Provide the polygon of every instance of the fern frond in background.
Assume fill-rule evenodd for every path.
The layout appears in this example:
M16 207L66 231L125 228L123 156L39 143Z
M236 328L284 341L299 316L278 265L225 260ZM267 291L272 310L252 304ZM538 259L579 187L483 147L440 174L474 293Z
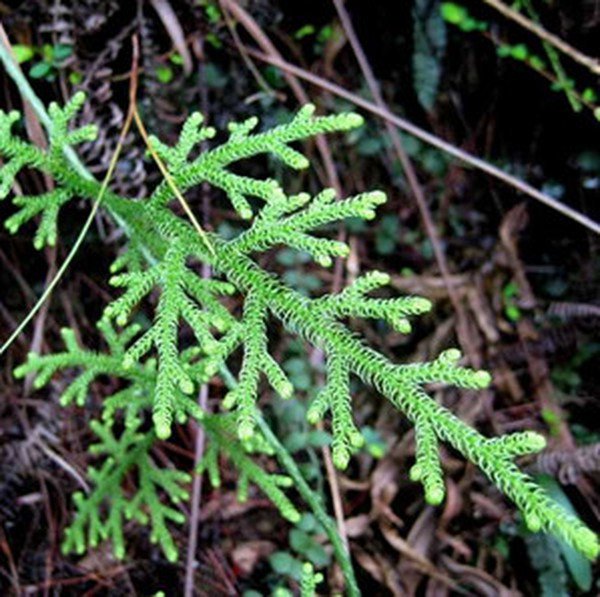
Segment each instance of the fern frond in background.
M101 442L93 450L103 462L89 473L96 486L92 494L77 496L78 515L67 533L64 549L78 551L109 537L118 556L123 556L123 519L132 518L150 526L152 537L172 560L177 554L166 521L183 522L173 504L184 497L185 474L155 466L151 453L155 441L168 438L174 425L194 418L206 431L210 442L201 467L218 486L218 454L222 454L240 470L239 494L245 498L249 481L259 486L288 520L297 521L300 513L282 490L290 485L288 477L266 473L248 453L266 446L257 430L259 382L263 376L282 399L289 398L295 389L269 350L269 331L275 322L324 352L327 366L325 385L307 412L312 424L331 414L334 465L343 469L364 440L353 419L352 380L357 378L387 399L408 417L416 429L416 462L409 474L423 485L427 503L440 504L446 492L438 446L445 441L479 467L519 508L530 530L554 532L592 560L600 551L596 535L557 503L514 463L516 458L543 450L545 438L529 431L489 439L457 418L427 394L427 384L440 383L471 389L486 388L491 381L488 373L462 366L460 351L449 349L429 363L394 364L348 328L347 318L380 318L404 334L410 330L410 319L430 310L430 302L417 297L378 298L370 294L390 283L387 274L370 271L338 294L314 298L300 294L261 266L255 255L287 246L307 253L324 267L349 253L348 245L323 235L326 227L350 217L371 220L386 196L378 190L339 200L327 189L313 197L304 193L289 196L275 179L262 180L238 174L234 166L242 160L268 153L296 171L310 165L306 157L290 144L318 134L349 130L363 123L358 114L316 117L313 106L304 106L290 122L264 132L254 132L259 122L253 118L230 125L226 141L196 155L196 145L216 135L195 113L185 123L178 143L171 147L152 139L153 145L169 167L170 176L182 192L204 182L225 192L232 207L249 226L232 241L210 233L211 252L190 224L171 210L173 191L165 181L144 201L135 202L109 192L104 205L128 225L132 243L115 265L111 284L126 290L107 307L99 324L108 348L100 353L80 350L71 332L64 332L67 351L53 355L32 355L16 374L36 373L39 388L61 369L80 369L79 377L66 389L62 402L84 403L90 383L100 374L119 378L123 387L104 401L102 421L92 425ZM70 197L96 198L98 184L82 179L62 158L62 147L91 137L92 128L70 132L66 124L84 100L78 95L63 109L51 109L57 132L48 152L32 147L10 132L17 115L0 114L0 149L9 160L1 171L5 191L22 165L43 170L57 181L57 193L48 204ZM221 404L232 413L205 414L197 406L194 395L198 387L224 371L242 354L236 382ZM153 312L152 322L143 329L127 323L139 308ZM131 469L137 470L138 492L126 494L123 481ZM209 264L217 274L212 281L198 275L198 263ZM237 315L227 307L228 296L243 300L242 314ZM159 298L154 309L144 299L151 293ZM40 198L32 198L18 207L34 206ZM184 327L193 331L193 339L181 333ZM44 232L44 243L53 236ZM151 410L151 423L144 415Z
M445 53L447 36L446 29L446 24L441 14L439 0L416 0L413 9L413 53L412 57L413 79L413 85L419 101L425 110L430 111L436 99L441 75L442 63Z

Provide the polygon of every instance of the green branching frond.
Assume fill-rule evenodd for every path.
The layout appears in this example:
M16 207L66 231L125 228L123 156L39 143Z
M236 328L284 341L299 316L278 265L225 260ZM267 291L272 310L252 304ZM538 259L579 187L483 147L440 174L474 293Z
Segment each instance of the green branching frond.
M128 245L110 266L110 274L116 274L124 271L133 272L141 272L144 268L146 264L145 261L143 248L140 243L134 240L130 240Z
M198 144L215 136L216 130L211 127L203 127L202 124L204 119L202 113L196 112L188 117L182 128L179 139L175 146L170 147L163 143L153 135L149 136L149 141L156 152L165 162L169 167L172 172L186 165L192 152Z
M27 362L16 368L14 373L17 378L22 378L31 373L35 373L34 382L34 387L38 389L46 385L59 370L79 370L78 376L66 387L61 396L60 402L64 407L74 402L79 406L84 405L89 394L89 386L99 375L105 375L137 382L146 386L149 380L148 373L142 367L126 370L123 366L123 357L126 343L140 330L139 326L135 324L124 329L121 333L117 333L107 322L101 320L98 325L110 349L110 353L99 353L94 351L82 349L76 339L74 331L68 328L61 329L61 335L66 348L65 352L48 355L29 354Z
M38 169L53 174L58 184L54 190L35 196L24 196L14 195L13 204L21 209L5 221L5 227L14 235L24 224L40 214L40 221L34 240L34 248L40 249L47 245L55 246L57 237L57 219L60 208L77 194L75 190L62 185L63 177L68 174L70 168L64 158L64 148L95 139L97 135L96 125L90 125L70 130L69 125L85 102L85 94L77 93L63 108L53 102L48 109L52 124L48 150L43 150L26 142L12 132L13 125L20 119L20 114L14 111L7 114L0 110L0 155L8 160L0 169L0 199L5 198L10 191L17 175L22 168L27 167Z
M424 489L426 501L430 504L435 505L439 505L443 500L445 496L445 485L443 479L443 474L439 457L439 450L438 439L434 429L427 419L417 417L415 427L416 455L416 462L410 471L410 478L414 481L421 481Z
M341 469L346 468L352 453L364 444L364 439L353 420L351 398L349 391L350 382L349 377L350 372L341 355L331 354L327 363L327 383L314 400L309 409L307 416L308 421L314 424L321 420L327 410L331 411L332 420L333 442L332 448L334 464Z
M97 127L92 124L86 125L80 128L70 129L70 124L85 103L86 95L82 92L78 92L62 107L53 101L49 106L48 112L52 122L50 137L50 158L58 160L62 163L64 160L64 147L76 145L88 141L92 141L96 139L98 132Z
M365 296L370 292L389 283L389 275L377 271L373 271L359 278L351 285L338 294L326 296L319 300L320 306L324 313L336 318L356 317L382 319L387 321L394 329L403 333L410 333L411 327L407 317L418 315L429 312L432 306L429 300L419 297L404 297L392 299L378 299Z
M146 270L120 274L111 278L111 284L118 287L126 287L127 291L105 309L105 317L115 319L119 325L124 325L130 317L133 310L154 287L160 288L160 295L153 324L125 352L122 365L127 369L138 363L154 347L158 354L158 365L157 380L153 406L153 417L158 437L164 439L170 435L173 418L186 418L190 400L186 398L181 399L181 394L190 395L194 391L195 381L188 371L189 366L181 356L179 348L180 323L185 322L190 326L197 340L199 348L207 355L218 352L219 344L212 331L226 332L236 321L215 297L220 294L231 294L235 289L229 284L211 280L203 280L186 265L186 245L174 243L170 246L161 262Z
M307 252L322 266L331 266L334 257L346 257L350 250L344 242L320 238L307 234L308 231L351 217L371 219L375 216L375 208L386 201L385 195L377 191L363 194L340 201L335 201L335 191L328 189L317 195L311 202L309 194L300 194L289 198L284 195L274 199L265 207L250 229L238 237L231 245L244 254L254 251L262 251L276 245L283 245Z
M256 441L255 420L262 376L282 398L291 396L294 388L268 350L269 332L273 323L323 351L327 365L325 385L309 408L308 417L313 424L330 412L335 465L343 469L362 440L353 416L350 380L355 377L394 404L415 425L416 455L410 477L422 483L428 503L440 504L445 492L439 445L448 444L481 469L520 509L530 529L552 531L593 560L600 550L596 535L547 496L514 462L518 457L544 449L543 437L528 432L489 439L456 417L427 394L428 384L445 384L472 390L489 386L490 374L461 366L459 350L449 349L427 363L396 364L349 329L347 318L382 319L401 332L410 331L409 318L428 312L432 304L419 297L389 297L389 275L370 271L338 294L316 298L303 296L257 263L251 255L279 245L306 251L325 267L348 252L347 246L325 236L327 226L351 216L369 220L386 197L378 191L338 200L330 189L311 197L305 193L289 196L275 180L261 180L239 175L230 168L240 161L262 154L274 155L293 169L308 167L308 160L292 144L317 134L354 129L363 119L355 114L315 118L312 105L300 110L289 123L256 134L257 119L231 125L225 142L200 152L198 145L214 137L214 130L204 125L201 115L193 114L184 125L179 141L171 148L154 138L150 142L167 164L173 182L182 192L204 181L224 191L240 217L253 218L250 199L262 199L262 206L245 232L232 241L210 232L211 253L193 227L170 209L172 189L163 181L147 201L133 202L107 191L103 204L124 223L131 237L128 249L113 263L111 284L124 291L108 308L100 325L109 349L104 354L80 349L71 331L64 334L67 351L54 355L33 355L16 372L21 376L35 371L37 388L62 369L79 372L62 396L62 402L83 404L91 382L101 374L123 379L123 385L103 403L102 424L94 424L102 439L104 464L91 474L97 487L91 496L78 498L80 512L68 536L67 547L80 551L106 537L122 547L122 520L133 516L147 520L169 558L174 552L166 526L168 519L180 520L179 512L161 507L160 494L176 497L152 464L146 444L149 434L138 431L147 411L151 409L155 436L168 438L173 424L193 417L203 424L211 440L202 466L215 485L219 483L218 456L223 453L240 471L240 492L244 498L249 481L260 487L290 520L298 519L297 511L282 491L289 479L266 473L246 451L249 442ZM38 213L42 218L36 244L55 241L57 210L71 197L97 198L99 185L83 179L67 165L62 153L64 146L91 137L93 129L69 130L69 123L83 100L79 95L63 108L51 107L54 129L47 152L34 147L11 133L18 115L0 113L0 151L4 165L0 171L0 196L7 193L18 171L25 166L41 169L57 181L57 191L44 196L17 199L21 210L8 222L12 231ZM223 400L233 413L204 418L192 394L197 387L221 373L233 353L242 353L241 364L234 373L239 383ZM127 501L119 488L132 466L136 468L138 493ZM151 325L126 327L120 332L109 321L124 327L137 309L151 310ZM243 299L243 316L234 316L226 296L235 293ZM199 261L210 266L220 280L203 280L195 270ZM102 516L107 490L114 492L115 506ZM117 437L109 429L120 420L122 410L125 431Z
M57 238L57 219L60 207L72 198L71 192L63 188L58 188L50 192L35 196L16 196L13 200L13 204L21 209L5 221L5 226L11 234L15 234L21 226L41 213L41 219L34 240L34 247L39 250L46 245L55 246Z
M196 380L199 383L205 383L215 376L230 355L242 344L243 338L243 329L241 323L236 323L221 337L215 350L208 355L204 355L200 349L194 348L188 352L190 361L188 372L191 378ZM194 358L201 356L199 359Z
M229 138L222 144L203 153L195 160L187 161L190 150L196 142L214 136L213 129L201 128L202 117L194 113L183 126L181 143L172 148L166 147L156 139L152 139L152 143L171 166L171 175L178 188L183 190L204 181L224 191L238 214L244 219L251 219L253 214L248 198L253 197L259 198L268 203L285 199L285 193L277 181L256 179L232 173L227 167L238 161L262 154L270 154L277 157L290 168L297 169L307 168L309 163L305 156L291 147L291 143L323 133L348 130L359 126L363 120L358 114L348 113L334 116L314 117L315 106L307 105L299 111L291 122L262 133L252 133L259 120L253 117L241 123L229 124ZM166 181L160 185L151 198L154 203L163 203L173 198Z
M201 422L207 433L210 442L197 472L207 472L212 486L216 488L221 484L218 459L220 453L226 457L235 467L239 471L238 490L238 500L247 501L249 484L253 483L263 491L280 512L283 517L293 523L297 523L301 517L299 512L282 490L292 485L292 480L284 475L268 473L257 464L250 454L257 453L274 454L268 443L258 434L254 434L250 440L246 441L239 440L236 436L236 425L229 415L206 416Z
M427 500L434 504L440 502L444 492L440 477L440 465L436 456L435 437L450 444L481 469L495 485L519 507L530 530L537 532L544 529L561 537L592 560L597 557L599 549L597 536L580 521L557 504L527 475L520 470L514 461L517 456L537 453L545 447L545 439L539 434L532 432L517 433L497 438L486 438L462 422L444 408L436 404L421 390L416 387L405 386L391 391L392 401L409 415L417 430L417 461L411 472L411 477L424 483Z
M116 557L123 558L125 554L125 547L123 526L126 520L134 519L151 528L151 542L159 544L168 560L175 561L179 554L169 530L171 522L182 524L186 517L173 506L190 498L185 485L189 484L192 476L182 471L158 467L152 459L150 451L155 439L154 433L140 432L140 422L127 428L119 435L115 435L110 425L94 421L90 425L100 441L90 447L90 453L104 458L101 468L89 468L88 475L96 487L89 495L78 492L73 496L77 511L74 521L67 529L62 547L65 553L73 552L81 554L89 547L96 547L102 540L110 540ZM138 489L131 495L124 489L125 479L133 473L137 475Z
M247 440L253 435L255 424L255 405L260 374L264 373L271 385L282 398L290 398L294 388L277 362L269 355L267 345L267 331L266 324L267 306L257 297L251 294L246 298L241 329L244 348L244 359L239 375L239 379L237 387L229 392L224 400L223 406L228 409L235 407L237 415L237 422L238 434L241 440Z
M490 440L468 426L430 398L423 389L426 384L443 383L470 389L485 388L490 382L489 373L459 366L460 352L454 349L447 350L431 363L396 365L366 345L333 317L351 312L334 310L335 299L309 299L290 289L272 275L262 270L245 255L230 251L228 244L218 245L219 267L244 293L255 293L269 304L270 309L288 328L322 349L331 363L326 386L309 410L310 420L318 420L329 408L332 412L333 437L336 465L342 467L347 464L357 430L352 422L347 370L380 392L405 413L417 428L417 461L412 477L423 481L428 501L439 504L445 493L437 449L438 441L447 442L480 467L520 508L533 527L557 533L592 558L599 552L596 535L550 500L513 462L519 450L531 452L542 448L541 439L535 434L522 436L528 438L523 444L514 440ZM412 299L387 299L388 308L393 314L390 320L415 312L426 311L430 304ZM372 276L357 282L354 292L369 291L380 284L381 280ZM334 365L336 357L344 366ZM381 306L375 315L382 317Z
M39 167L43 162L43 154L38 148L24 141L19 137L13 134L12 130L16 122L20 120L21 116L19 112L13 111L6 113L0 109L0 154L3 159L3 163L0 169L0 199L4 199L9 193L17 175L23 167Z

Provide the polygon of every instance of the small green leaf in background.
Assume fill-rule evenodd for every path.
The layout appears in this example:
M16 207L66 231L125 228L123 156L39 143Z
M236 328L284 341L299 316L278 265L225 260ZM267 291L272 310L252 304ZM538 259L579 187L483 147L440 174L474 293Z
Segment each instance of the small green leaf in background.
M539 71L544 70L545 70L546 66L546 63L539 56L535 55L531 55L529 58L529 63L532 68Z
M32 46L21 44L16 44L12 46L13 52L18 63L21 64L30 60L34 55L34 50Z
M448 167L448 159L442 152L434 148L427 148L422 151L421 160L422 167L432 176L441 177L445 175Z
M301 579L302 573L302 563L297 559L288 551L276 551L269 558L270 565L275 572L282 575L289 576L298 581Z
M83 80L83 76L80 72L74 71L69 74L69 82L73 85L79 85Z
M317 36L317 40L322 43L324 43L331 39L334 33L333 28L331 25L326 25L322 27Z
M172 64L180 66L183 65L183 59L180 53L178 52L174 52L174 53L170 55L169 60L170 60Z
M237 237L243 230L242 228L236 225L230 223L226 221L219 223L217 230L218 234L222 236L226 240L231 240Z
M375 240L375 245L377 253L381 255L390 255L395 251L399 241L399 225L398 216L389 214L382 217L381 220L376 229Z
M519 60L526 60L529 54L529 50L525 44L516 44L518 45L512 46L510 54L514 59Z
M294 38L298 40L303 39L303 38L314 34L316 30L314 26L310 24L306 24L298 29L294 34Z
M502 292L505 314L508 320L512 322L516 322L520 320L522 316L521 310L519 308L517 302L519 291L518 287L514 282L510 282L503 288Z
M286 85L285 80L281 72L281 70L271 65L267 65L263 70L263 75L265 79L272 87L277 88L282 88Z
M61 62L71 56L73 52L73 48L71 45L63 44L58 44L53 47L52 57L55 62Z
M294 270L286 271L282 278L286 283L299 292L307 296L321 288L322 284L321 280L317 276L300 271Z
M309 446L319 448L331 444L332 439L331 434L323 430L313 429L307 433L307 443Z
M216 49L220 49L223 45L220 39L212 32L208 32L204 38L207 43L211 46Z
M367 225L364 220L357 218L349 218L345 223L346 229L349 233L353 234L357 234L364 233L367 229Z
M578 445L588 445L600 442L600 431L596 429L591 429L583 425L574 423L570 427L571 432L573 435L573 437ZM590 423L593 425L593 422Z
M571 393L576 393L580 386L581 386L582 380L581 376L572 367L568 366L554 366L551 372L551 378L553 382L558 388L569 391Z
M560 426L561 420L559 416L555 411L548 408L544 408L541 412L542 419L546 424L550 433L553 437L557 437L560 432Z
M496 48L496 53L499 57L504 58L509 57L511 53L512 48L510 45L506 44L501 44Z
M583 90L582 95L582 99L585 101L592 103L598 101L598 96L594 89L588 87Z
M307 359L300 357L293 357L283 362L283 368L289 377L290 381L297 390L301 391L305 391L311 388L312 384L312 369Z
M376 155L382 151L387 145L385 136L379 135L365 135L357 142L356 148L359 155L364 156L371 156Z
M440 11L442 18L447 22L457 27L465 32L469 32L477 30L482 31L486 30L489 25L485 22L472 18L466 8L455 3L449 2L445 2L441 4Z
M373 458L380 459L384 456L387 450L387 445L377 430L369 426L365 426L360 430L365 440L365 448Z
M415 137L407 135L401 135L402 141L404 148L410 157L416 158L420 154L424 147L423 143Z
M290 532L289 538L291 547L300 555L307 559L317 567L323 567L328 565L330 561L330 557L321 544L316 541L313 536L297 528L293 528Z
M46 62L40 62L30 67L29 74L31 78L38 79L43 78L47 76L51 72L52 68L50 64Z
M204 66L204 78L207 86L212 89L222 89L228 83L228 78L218 66L211 62L210 62Z
M456 25L459 25L468 16L468 12L464 7L451 2L443 2L440 7L441 11L442 18L449 23Z
M301 530L305 532L324 533L323 527L312 513L305 513L299 522L296 526Z
M222 16L221 12L219 8L216 3L211 0L201 0L197 3L204 7L204 11L207 19L210 24L216 24L221 20Z
M54 46L50 44L43 44L41 48L41 54L43 61L50 63L54 60Z
M569 597L568 584L568 579L564 562L561 558L560 552L556 543L551 537L543 533L531 533L527 532L524 538L529 558L532 566L537 573L537 579L540 591L540 597Z
M549 540L557 544L562 557L573 580L579 589L583 591L590 591L592 584L592 569L590 561L563 540L552 536L548 536ZM542 486L553 500L560 504L563 508L574 516L579 516L569 499L555 479L547 475L540 475L536 477L537 482Z
M158 81L163 84L167 84L171 81L173 77L173 73L172 69L168 66L164 65L161 65L156 68L155 73Z
M286 267L292 267L308 263L312 260L308 253L289 248L285 248L278 252L276 259L278 263Z

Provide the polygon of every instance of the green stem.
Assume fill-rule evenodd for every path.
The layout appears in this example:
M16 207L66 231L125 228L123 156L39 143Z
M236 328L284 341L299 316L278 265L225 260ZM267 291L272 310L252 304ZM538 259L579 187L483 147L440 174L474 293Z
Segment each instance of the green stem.
M332 545L336 559L341 567L347 586L348 595L353 597L360 595L350 556L339 534L335 525L325 510L318 495L309 486L290 454L280 442L262 416L258 415L256 419L257 424L263 434L275 451L278 459L289 475L295 481L295 486L312 510L316 518L323 527Z
M560 57L556 49L549 43L542 38L542 44L559 84L566 95L569 102L573 110L578 113L581 109L581 104L577 96L569 86L569 81L561 62ZM538 25L540 21L537 11L534 8L530 0L523 0L523 4L531 19Z
M280 442L260 413L256 413L256 423L267 440L274 449L278 459L289 475L294 481L297 489L314 514L316 518L323 527L332 545L336 559L342 570L347 586L348 594L352 597L360 595L350 556L340 536L334 523L325 510L318 495L309 486L290 454ZM230 388L234 388L238 383L227 366L223 365L220 370L220 374L226 385Z

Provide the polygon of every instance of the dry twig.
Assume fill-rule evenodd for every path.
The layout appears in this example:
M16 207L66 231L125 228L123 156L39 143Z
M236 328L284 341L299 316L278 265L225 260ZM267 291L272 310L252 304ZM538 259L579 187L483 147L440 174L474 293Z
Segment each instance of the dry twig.
M402 130L458 159L462 162L486 173L502 181L516 190L533 198L596 233L600 235L600 224L586 215L581 213L537 189L531 185L513 176L486 161L467 152L404 119L344 88L285 61L254 49L247 49L249 53L261 60L307 81L316 86L326 90L382 118Z

